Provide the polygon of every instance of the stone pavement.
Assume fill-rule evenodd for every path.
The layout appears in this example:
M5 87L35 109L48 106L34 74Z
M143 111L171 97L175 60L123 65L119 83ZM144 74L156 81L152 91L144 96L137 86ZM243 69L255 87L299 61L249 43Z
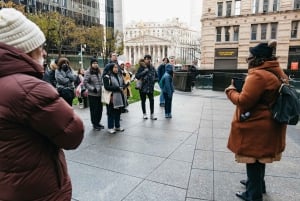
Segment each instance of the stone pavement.
M202 200L219 201L239 201L234 192L245 190L238 182L246 177L244 164L239 164L234 161L234 156L226 147L229 130L234 107L227 99L223 92L196 89L191 92L175 92L173 100L173 119L165 119L163 108L159 107L159 97L155 97L155 113L159 120L155 121L142 119L140 102L128 105L129 113L122 114L121 126L126 130L115 134L108 134L106 129L99 131L94 131L90 125L89 109L81 109L74 105L75 111L83 118L85 125L85 137L79 148L73 151L65 151L69 170L73 186L73 201L198 201ZM281 161L266 165L266 179L267 193L264 197L264 201L300 201L300 125L296 126L288 126L287 145ZM107 120L106 111L104 110L102 122L107 129ZM149 112L149 103L147 99L146 106Z

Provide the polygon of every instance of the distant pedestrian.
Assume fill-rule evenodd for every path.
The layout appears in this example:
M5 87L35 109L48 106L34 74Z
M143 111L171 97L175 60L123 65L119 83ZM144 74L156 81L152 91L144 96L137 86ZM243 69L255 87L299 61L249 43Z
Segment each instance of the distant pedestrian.
M112 63L110 64L109 64L107 73L103 78L104 85L105 89L112 92L110 103L107 106L108 128L108 132L112 134L116 132L117 131L124 131L124 128L121 127L120 122L120 118L122 111L127 105L126 97L124 96L123 89L127 87L128 85L129 84L125 84L122 76L119 72L119 68L117 64L113 63Z
M77 77L75 81L75 94L78 100L79 106L81 108L87 108L88 106L88 92L85 86L84 85L84 78L85 70L83 68L79 68L77 72Z
M98 61L96 58L92 58L90 62L90 67L85 71L84 80L84 85L85 87L88 91L88 99L90 111L90 115L91 121L92 124L94 129L98 131L102 129L104 129L104 125L100 124L102 117L103 107L101 99L102 85L103 87L102 77L100 69L98 65Z
M74 81L76 80L76 76L73 71L71 67L70 68L70 63L68 59L66 58L60 58L58 61L58 67L55 71L56 87L61 97L71 106L72 106L72 103L75 96L74 90L75 88Z
M172 118L172 110L171 112L172 106L172 100L174 91L173 80L173 65L167 63L165 66L165 72L161 79L159 85L160 83L161 93L163 94L165 102L164 106L165 108L165 118Z
M165 67L168 62L169 64L169 60L166 56L162 61L163 61L163 63L159 65L158 70L157 68L158 79L158 83L159 83L161 79L165 72ZM160 98L160 106L163 107L164 107L165 103L164 96L162 92L161 91Z
M147 95L150 103L150 119L154 120L158 120L157 119L154 115L154 86L158 79L157 73L154 67L152 66L151 61L151 56L149 55L145 55L144 57L145 67L144 65L140 65L138 70L135 76L136 78L137 79L142 81L142 85L140 90L139 88L139 90L141 101L142 110L144 119L148 119L148 117L146 111L146 99Z
M12 8L2 8L0 11L0 81L1 91L3 95L0 99L0 181L0 200L4 201L59 201L70 201L72 197L72 186L63 149L69 150L78 148L84 136L84 131L83 122L70 106L59 95L57 90L42 80L44 70L42 65L44 58L47 54L43 47L43 45L46 39L39 27L27 18L20 12Z
M103 77L108 73L110 64L113 63L117 65L119 69L119 73L121 73L120 67L118 61L118 54L115 52L111 52L110 55L110 60L108 64L106 64L106 66L104 68L102 76Z
M286 125L277 123L273 118L271 112L270 107L274 102L278 94L278 90L281 84L278 77L282 77L286 82L288 78L280 67L276 57L272 54L276 46L276 40L269 43L261 43L251 48L248 58L246 60L248 64L248 74L241 92L239 93L234 85L234 80L231 81L231 85L225 89L228 99L236 106L236 110L232 120L230 134L227 147L235 154L235 158L238 163L246 163L247 179L239 182L247 187L244 192L237 192L236 196L246 201L262 201L264 192L266 194L265 175L265 171L266 163L270 163L281 160L282 153L285 149L286 135ZM274 74L278 76L277 78Z

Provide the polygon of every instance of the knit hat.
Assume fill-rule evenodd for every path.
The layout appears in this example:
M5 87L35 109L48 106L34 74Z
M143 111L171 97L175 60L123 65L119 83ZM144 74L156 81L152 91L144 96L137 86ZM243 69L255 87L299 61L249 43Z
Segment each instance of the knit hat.
M28 53L43 45L46 39L43 33L38 26L27 18L19 11L13 8L2 8L0 11L0 42L1 42L19 49L26 53Z
M91 58L90 63L91 66L93 64L91 63L97 62L98 64L98 60L95 58Z
M249 50L251 54L256 57L265 58L269 58L273 56L273 50L276 46L276 41L271 41L268 43L261 43L254 47L249 47L251 48Z

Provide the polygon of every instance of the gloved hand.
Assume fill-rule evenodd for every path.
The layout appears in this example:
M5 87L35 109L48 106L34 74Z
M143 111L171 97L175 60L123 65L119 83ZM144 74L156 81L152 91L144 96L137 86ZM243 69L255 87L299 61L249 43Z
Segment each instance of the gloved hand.
M93 90L94 93L97 93L97 89L95 87Z

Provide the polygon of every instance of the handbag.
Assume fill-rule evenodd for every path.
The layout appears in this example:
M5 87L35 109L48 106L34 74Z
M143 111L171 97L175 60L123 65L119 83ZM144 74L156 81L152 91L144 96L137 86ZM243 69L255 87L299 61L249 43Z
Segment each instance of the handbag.
M101 101L102 103L109 104L110 102L111 97L112 93L111 91L106 90L104 86L102 86L101 95Z
M135 88L136 89L140 90L142 87L142 80L140 80L136 79L136 83Z

